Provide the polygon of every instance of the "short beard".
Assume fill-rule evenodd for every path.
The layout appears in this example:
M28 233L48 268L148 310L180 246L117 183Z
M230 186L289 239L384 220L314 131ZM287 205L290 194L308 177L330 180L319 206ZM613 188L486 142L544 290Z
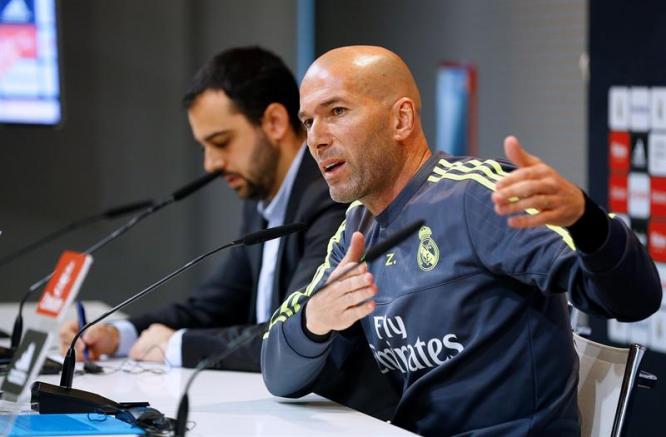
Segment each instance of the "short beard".
M390 139L384 139L385 131L384 127L380 127L377 131L368 136L368 140L362 154L358 155L360 167L353 169L352 175L345 186L335 189L329 186L329 194L334 201L341 203L350 203L357 200L361 200L369 195L373 195L381 191L383 186L390 185L395 175L399 173L401 159L400 150L392 150Z
M273 187L276 176L278 163L280 154L261 130L258 130L258 136L253 148L251 159L252 165L248 171L248 175L245 179L247 183L247 191L243 197L247 199L256 200L265 200Z

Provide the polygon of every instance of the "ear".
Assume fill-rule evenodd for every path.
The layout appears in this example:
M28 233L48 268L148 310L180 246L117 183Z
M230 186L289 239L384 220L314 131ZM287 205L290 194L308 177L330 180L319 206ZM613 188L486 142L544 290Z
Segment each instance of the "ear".
M285 106L279 103L271 103L265 110L261 122L261 126L268 139L273 143L277 143L286 136L290 127L289 116Z
M415 125L415 121L417 116L416 111L416 106L413 100L407 97L402 97L395 102L392 109L393 138L397 141L403 141L409 137L413 133Z

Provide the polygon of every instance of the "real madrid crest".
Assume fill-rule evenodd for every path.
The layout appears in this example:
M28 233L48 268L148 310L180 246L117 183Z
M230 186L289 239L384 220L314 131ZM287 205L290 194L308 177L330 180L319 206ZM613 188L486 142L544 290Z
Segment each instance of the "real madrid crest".
M432 232L430 228L424 225L419 231L419 237L420 243L417 252L417 263L420 269L424 271L430 271L438 264L440 253L439 249L435 241L431 238Z

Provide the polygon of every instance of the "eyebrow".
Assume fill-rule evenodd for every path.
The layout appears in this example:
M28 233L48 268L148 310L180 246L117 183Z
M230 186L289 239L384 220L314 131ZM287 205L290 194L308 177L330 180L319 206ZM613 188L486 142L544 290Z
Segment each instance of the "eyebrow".
M325 107L330 106L339 102L344 102L344 99L340 97L333 97L317 105L317 107ZM301 119L306 115L303 111L299 111L298 116L299 119Z
M224 129L224 130L215 131L209 134L205 137L204 136L203 141L210 141L216 137L222 135L229 134L232 132L228 129Z

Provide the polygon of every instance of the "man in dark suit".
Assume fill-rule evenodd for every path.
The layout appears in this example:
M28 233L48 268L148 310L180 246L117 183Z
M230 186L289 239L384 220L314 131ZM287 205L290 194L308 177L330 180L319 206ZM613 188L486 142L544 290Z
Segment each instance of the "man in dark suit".
M306 286L326 252L326 244L343 219L346 206L332 201L317 165L304 147L305 133L297 116L299 101L297 84L282 60L273 54L257 47L229 49L212 58L197 73L184 100L193 134L203 150L205 171L221 171L226 182L244 201L241 235L267 227L296 222L306 223L307 230L259 245L232 249L211 279L195 290L185 302L173 304L128 320L99 325L90 329L83 338L93 359L103 354L122 356L127 354L137 360L160 361L166 359L172 364L193 367L204 357L220 352L241 335L251 335L251 339L219 363L220 368L251 371L260 371L261 338L271 315L288 293ZM61 346L66 348L79 326L72 320L61 329Z

